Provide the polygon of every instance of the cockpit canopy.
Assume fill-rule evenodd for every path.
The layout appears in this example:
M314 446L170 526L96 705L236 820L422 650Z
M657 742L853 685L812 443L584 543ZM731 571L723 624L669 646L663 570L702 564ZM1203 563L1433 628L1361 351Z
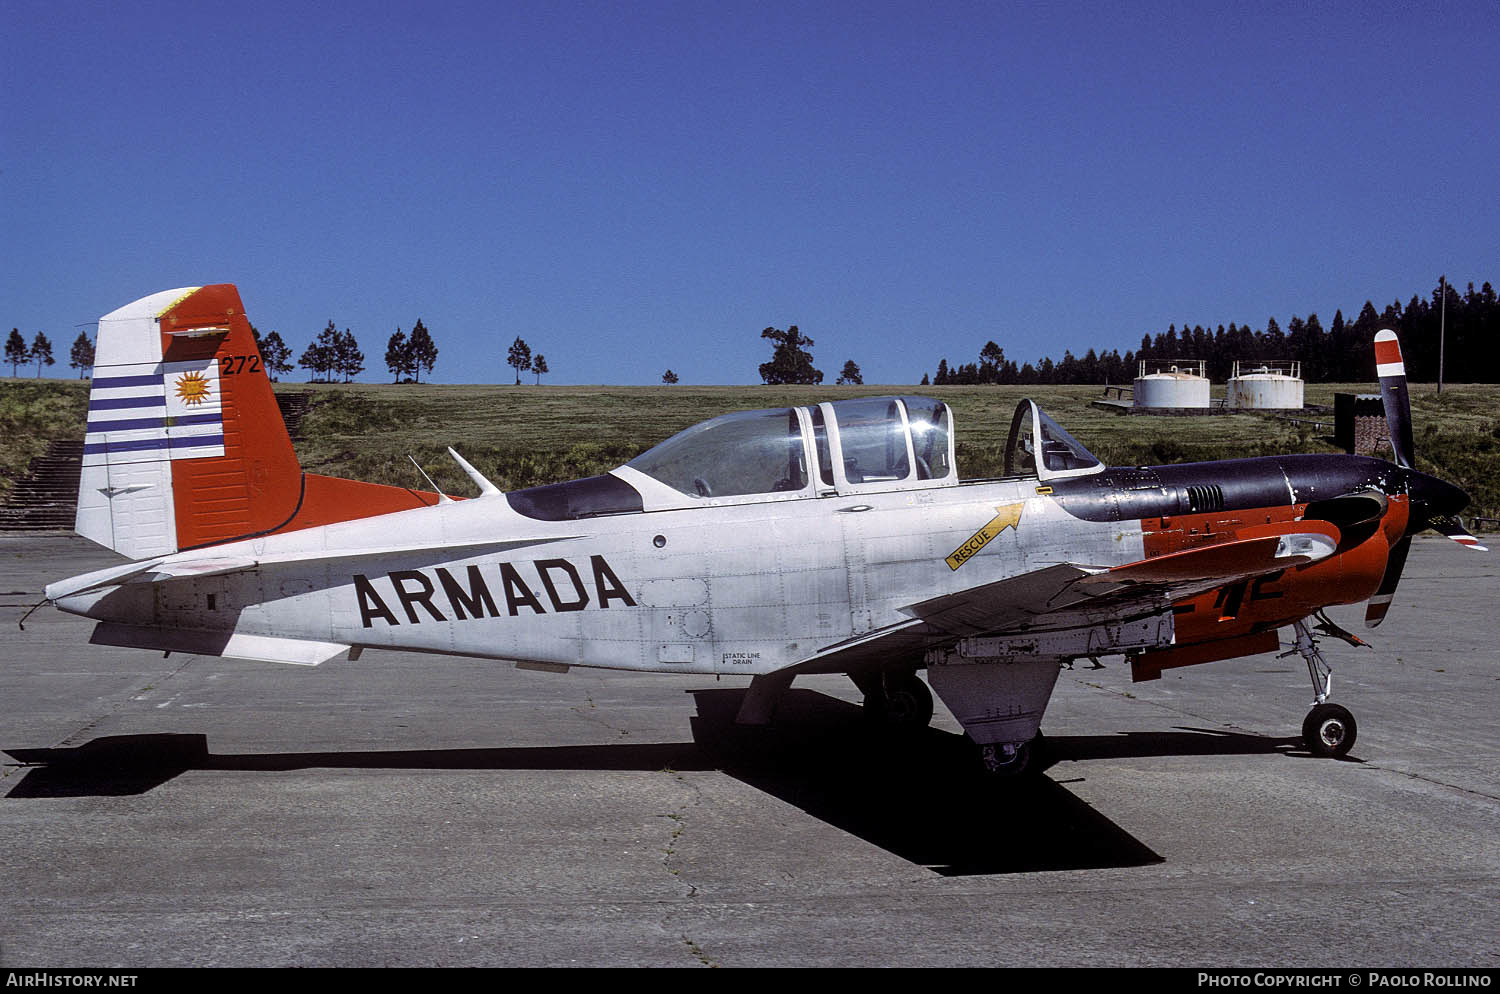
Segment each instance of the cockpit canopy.
M925 397L883 397L850 399L812 406L738 412L717 417L685 430L630 461L615 473L643 492L649 508L679 505L806 497L826 493L851 493L935 487L956 483L952 416L947 404Z
M605 475L511 492L505 496L515 511L532 518L550 521L711 505L757 503L833 495L917 490L957 485L953 418L948 405L927 397L903 396L852 399L809 406L738 412L717 417L687 429ZM1009 430L1005 469L1006 477L1046 481L1098 473L1106 467L1029 399L1019 404Z
M1034 476L1043 481L1088 475L1102 471L1105 465L1028 398L1019 403L1012 420L1006 451L1005 476Z

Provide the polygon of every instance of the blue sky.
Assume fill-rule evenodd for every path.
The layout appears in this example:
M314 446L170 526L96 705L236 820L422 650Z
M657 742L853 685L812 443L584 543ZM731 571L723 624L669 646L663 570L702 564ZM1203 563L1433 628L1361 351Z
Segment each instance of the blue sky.
M941 358L971 362L989 338L1020 361L1096 347L1127 349L1170 324L1282 321L1427 292L1442 272L1458 285L1500 278L1500 145L1495 76L1500 4L928 3L83 3L0 0L0 326L47 332L63 361L80 324L145 294L175 286L234 281L261 332L276 329L299 352L330 319L360 338L370 381L382 380L385 338L421 317L440 347L437 382L508 382L505 349L518 334L549 359L551 383L656 383L670 366L688 383L752 383L771 350L759 330L799 324L830 383L851 357L871 383L914 383Z

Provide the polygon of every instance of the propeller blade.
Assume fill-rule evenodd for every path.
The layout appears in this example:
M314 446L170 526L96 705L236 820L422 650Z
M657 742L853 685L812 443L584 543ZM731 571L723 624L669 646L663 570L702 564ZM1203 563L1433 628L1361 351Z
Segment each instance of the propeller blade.
M1380 625L1388 612L1400 579L1409 550L1411 541L1411 535L1404 535L1391 547L1384 576L1376 593L1368 600L1365 618L1365 626L1372 629Z
M1465 529L1457 515L1439 515L1430 517L1426 521L1427 526L1449 538L1464 547L1481 552L1488 552L1487 547L1481 544L1478 539Z
M1414 467L1414 449L1410 402L1404 365L1396 332L1383 328L1376 333L1374 341L1377 375L1379 379L1394 459L1398 466L1410 469Z

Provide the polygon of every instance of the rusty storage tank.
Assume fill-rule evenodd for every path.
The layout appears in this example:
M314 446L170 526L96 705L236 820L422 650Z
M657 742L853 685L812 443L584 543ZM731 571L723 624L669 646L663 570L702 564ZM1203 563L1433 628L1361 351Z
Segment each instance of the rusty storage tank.
M1142 408L1210 408L1210 382L1206 374L1205 360L1180 359L1176 360L1142 360L1133 390L1134 406Z
M1304 405L1304 382L1301 377L1300 362L1280 360L1244 362L1236 360L1228 383L1225 404L1226 408L1249 409L1301 409Z

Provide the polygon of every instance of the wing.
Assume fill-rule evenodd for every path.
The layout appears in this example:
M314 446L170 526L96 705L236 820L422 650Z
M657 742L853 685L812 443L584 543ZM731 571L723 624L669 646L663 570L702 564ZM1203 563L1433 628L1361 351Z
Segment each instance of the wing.
M971 637L1071 632L1125 623L1161 614L1174 602L1228 584L1319 561L1336 551L1339 530L1327 522L1301 521L1244 530L1250 536L1110 568L1061 563L914 603L900 609L907 619L819 651L790 667L797 672L847 672Z

